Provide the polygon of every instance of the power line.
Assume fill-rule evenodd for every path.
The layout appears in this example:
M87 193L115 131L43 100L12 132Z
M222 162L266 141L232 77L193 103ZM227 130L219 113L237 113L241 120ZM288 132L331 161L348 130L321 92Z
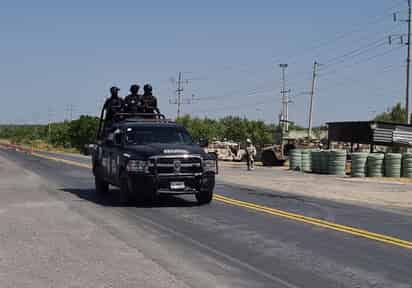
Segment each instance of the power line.
M323 69L327 69L329 66L333 66L342 63L346 61L357 57L377 48L381 47L387 44L386 41L387 40L379 39L363 47L355 49L340 56L338 56L334 57L327 61L326 61L324 65L326 67Z
M391 11L390 13L388 12L381 16L374 17L374 19L362 25L356 24L352 26L356 28L349 31L335 34L335 36L328 39L322 40L318 44L311 47L312 48L305 49L305 52L298 54L300 56L288 57L293 59L317 50L324 47L328 47L332 45L337 43L337 42L357 33L362 32L365 26L369 26L377 24L386 20L388 16L392 14L394 9L400 6L402 4L396 4L384 10L387 11ZM298 61L295 60L288 62L294 64ZM366 39L363 36L362 39ZM316 55L318 57L322 55ZM363 28L358 28L360 26ZM366 32L361 33L365 34ZM275 61L279 61L278 59Z
M220 111L230 109L244 108L245 107L245 103L241 103L243 104L238 104L234 105L232 104L220 106L212 109L202 110L196 110L193 112L198 113L206 113L216 111ZM256 105L266 104L271 103L273 102L273 98L272 98L265 100L265 101L261 99L258 101L253 102L248 105L248 107ZM262 95L266 94L272 96L275 89L270 90L258 92L251 94L247 94L243 96Z
M357 24L352 26L356 28L346 32L338 33L333 37L321 41L316 45L311 48L305 50L305 52L299 54L299 56L291 57L287 59L299 57L315 50L319 50L319 48L326 47L330 46L338 41L342 40L352 35L362 32L364 27L374 25L381 22L386 19L387 19L388 15L392 13L394 8L396 8L401 5L399 3L385 9L385 11L392 11L391 13L387 12L384 15L380 16L373 17L373 19L361 25ZM209 74L212 70L214 75L219 72L229 72L235 70L240 70L237 72L248 73L252 72L256 73L256 69L252 68L250 64L230 65L221 66L223 67L216 69L208 70ZM300 73L295 75L294 73L289 74L290 78L298 75L307 74L310 80L309 76L311 76L311 72L306 72L304 73ZM210 80L210 77L206 76L201 78L204 80ZM295 59L294 61L289 61L289 64L296 63ZM279 59L275 61L275 62L279 62ZM205 98L201 98L198 100L202 100ZM360 26L363 28L358 28Z
M375 59L389 54L395 51L399 50L400 47L395 47L393 48L377 54L375 54L369 57L363 58L355 62L349 64L342 67L344 69L350 68L356 65L358 65L364 63L370 62L370 61ZM340 70L336 69L326 73L324 71L318 75L321 77L328 75L332 75L338 73L339 71Z
M327 76L339 72L336 70L328 72L331 67L341 64L356 58L367 53L383 46L384 45L383 41L380 39L361 47L351 50L340 56L333 57L327 61L327 67L325 67L324 72L319 76ZM235 96L239 97L240 93L244 92L244 89L240 89L233 91L227 92L222 95L209 97L199 98L199 100L204 101L230 98ZM351 67L351 66L370 61L375 58L383 56L393 51L394 50L390 50L366 58L362 58L358 61L349 65L344 66L343 68ZM340 40L346 38L350 35L356 34L361 31L364 27L338 34L336 38ZM378 23L385 19L387 17L387 13L385 13L385 16L380 16L367 23L366 25L370 25ZM254 95L260 92L258 88L253 88L255 89L249 91L246 95ZM227 70L231 70L235 69L235 66L227 66L223 69ZM388 9L392 10L400 4L397 4ZM301 72L297 75L306 74L309 76L309 72L305 72L303 73ZM332 43L327 43L329 44L325 46L330 46ZM322 45L317 46L323 46L323 42ZM244 65L241 67L245 67Z

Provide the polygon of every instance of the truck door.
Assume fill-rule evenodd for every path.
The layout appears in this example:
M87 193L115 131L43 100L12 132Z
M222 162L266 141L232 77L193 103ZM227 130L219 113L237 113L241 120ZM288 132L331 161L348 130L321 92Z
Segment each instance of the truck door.
M107 137L105 143L102 148L102 154L101 163L103 170L104 177L106 181L112 184L115 184L116 182L113 176L115 175L115 171L117 170L116 163L116 144L114 139L115 137L115 133L110 133Z
M114 131L113 144L108 150L108 154L109 160L107 172L108 176L111 180L112 183L117 184L119 183L119 177L120 159L120 155L122 147L123 134L121 130Z

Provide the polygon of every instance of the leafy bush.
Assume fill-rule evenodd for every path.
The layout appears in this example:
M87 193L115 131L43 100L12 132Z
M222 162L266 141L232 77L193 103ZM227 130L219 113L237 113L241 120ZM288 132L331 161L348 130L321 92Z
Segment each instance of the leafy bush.
M214 139L219 140L225 140L225 139L238 142L244 142L248 138L258 145L262 146L265 144L269 144L274 142L275 126L266 124L262 121L249 120L245 118L236 117L230 116L217 120L206 118L202 119L198 118L193 118L187 115L178 119L177 122L181 124L187 128L195 140L199 140L206 137L209 141Z
M84 145L94 142L98 127L99 118L88 116L82 116L78 119L70 122L52 123L49 125L8 125L0 127L0 138L7 139L19 144L31 144L39 142L46 142L55 147L70 148L74 148L79 150L83 149Z
M405 123L406 121L406 108L402 107L401 103L397 103L396 105L391 108L388 108L387 111L380 114L375 117L375 121L389 122L398 123Z

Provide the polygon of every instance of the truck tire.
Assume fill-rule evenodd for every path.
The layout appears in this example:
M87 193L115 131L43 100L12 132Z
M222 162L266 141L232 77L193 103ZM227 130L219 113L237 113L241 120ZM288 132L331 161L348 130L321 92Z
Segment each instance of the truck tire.
M197 200L199 205L203 205L208 204L212 201L213 197L213 190L202 190L195 194L195 196Z
M152 204L158 200L158 194L157 189L150 189L143 191L143 201L146 203Z
M200 184L199 190L195 195L199 205L209 204L212 201L213 197L213 193L215 186L215 179L214 174L212 177L208 177L204 178Z
M108 193L109 188L109 184L105 181L99 177L97 176L95 176L95 186L96 194L100 196L102 196Z
M121 175L120 180L120 185L118 195L118 203L121 205L126 205L128 202L130 194L130 192L127 175L124 171Z

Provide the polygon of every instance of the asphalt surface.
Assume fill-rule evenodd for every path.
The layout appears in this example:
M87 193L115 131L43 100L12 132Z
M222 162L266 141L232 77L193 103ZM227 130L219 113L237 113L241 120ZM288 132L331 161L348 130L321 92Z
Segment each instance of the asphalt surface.
M89 169L36 157L19 152L0 149L0 156L13 161L24 169L30 170L46 180L51 189L55 191L55 198L67 202L71 210L106 230L129 246L138 250L191 287L412 287L412 249L397 246L309 224L215 200L211 205L198 206L192 195L182 196L163 195L159 202L150 207L118 207L110 196L102 199L95 195L92 173ZM295 213L412 241L412 219L406 215L305 197L298 197L278 191L258 190L226 184L219 180L215 191L220 195L252 203ZM89 163L87 158L68 155L70 161L77 161L84 164Z

